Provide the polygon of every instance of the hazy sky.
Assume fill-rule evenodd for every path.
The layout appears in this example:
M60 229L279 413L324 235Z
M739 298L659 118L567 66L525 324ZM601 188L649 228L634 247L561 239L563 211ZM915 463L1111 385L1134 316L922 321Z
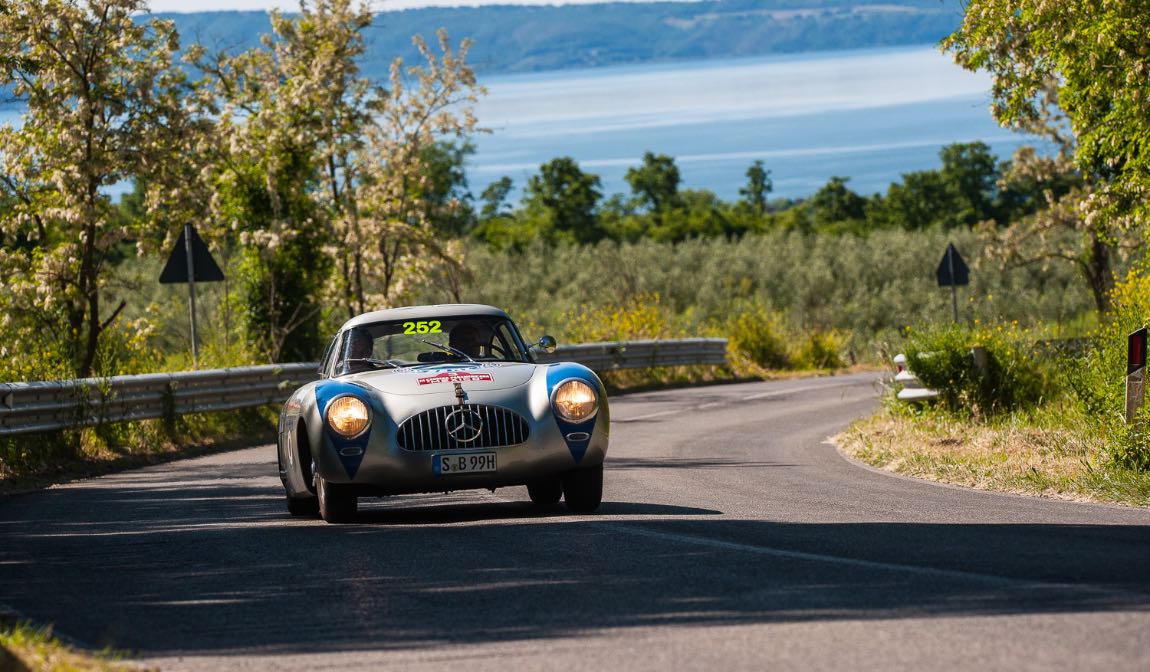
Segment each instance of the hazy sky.
M153 12L187 12L237 10L265 10L276 6L288 12L298 8L298 0L151 0L148 5ZM372 7L378 11L437 6L471 6L501 4L538 5L573 4L585 4L607 0L369 0ZM642 0L624 0L628 1L644 1Z

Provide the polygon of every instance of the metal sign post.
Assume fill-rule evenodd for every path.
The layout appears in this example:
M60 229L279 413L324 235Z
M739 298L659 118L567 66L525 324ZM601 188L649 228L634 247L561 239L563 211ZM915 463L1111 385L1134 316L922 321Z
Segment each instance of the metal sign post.
M1147 328L1144 327L1128 335L1128 356L1126 382L1125 411L1125 419L1128 427L1137 422L1140 409L1143 405L1147 346Z
M212 257L208 249L191 224L186 224L160 276L159 280L161 284L186 282L188 284L193 368L198 368L198 340L196 310L196 282L224 281L224 275Z
M954 245L950 243L947 248L936 272L939 287L950 286L952 294L953 322L958 323L957 292L957 285L969 285L969 269Z
M195 271L194 255L192 246L191 223L184 225L185 251L187 259L187 281L189 294L191 350L194 369L198 368L198 346L196 312Z

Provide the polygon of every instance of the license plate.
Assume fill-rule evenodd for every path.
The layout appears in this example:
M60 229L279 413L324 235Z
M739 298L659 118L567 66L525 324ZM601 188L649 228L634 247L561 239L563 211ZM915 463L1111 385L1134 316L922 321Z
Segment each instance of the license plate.
M496 451L456 454L437 454L433 456L433 471L436 476L470 473L493 472L497 470Z

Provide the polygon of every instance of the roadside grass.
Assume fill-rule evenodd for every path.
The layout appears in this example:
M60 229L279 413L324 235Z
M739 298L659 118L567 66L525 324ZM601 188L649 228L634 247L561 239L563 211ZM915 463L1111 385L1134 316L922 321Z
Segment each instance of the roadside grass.
M52 634L51 626L38 626L22 621L0 619L0 672L140 672L146 668L124 662L121 655L109 650L92 653L80 650L63 642Z
M856 422L834 439L842 453L875 467L905 475L981 489L1080 501L1106 502L1141 507L1150 506L1150 473L1131 470L1118 465L1108 457L1107 445L1116 440L1102 424L1077 412L1067 402L1052 402L1031 410L1018 412L987 420L957 417L929 408L915 409L890 405L871 417Z

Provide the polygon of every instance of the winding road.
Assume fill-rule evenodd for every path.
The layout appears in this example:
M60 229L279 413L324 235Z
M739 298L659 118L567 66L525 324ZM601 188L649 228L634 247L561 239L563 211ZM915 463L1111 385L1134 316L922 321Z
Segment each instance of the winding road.
M92 646L112 644L163 670L792 670L1150 670L1150 511L976 492L878 473L844 459L825 440L877 406L876 375L864 374L629 394L612 400L612 434L603 507L595 516L532 509L524 488L361 501L360 524L341 526L290 518L284 510L273 445L203 457L80 482L0 501L0 602Z

